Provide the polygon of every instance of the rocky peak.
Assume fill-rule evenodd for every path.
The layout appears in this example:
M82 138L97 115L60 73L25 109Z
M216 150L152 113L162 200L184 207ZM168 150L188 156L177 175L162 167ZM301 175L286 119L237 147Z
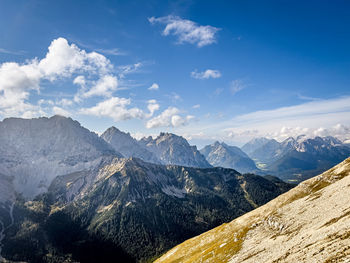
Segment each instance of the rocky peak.
M136 157L148 162L156 163L160 163L160 160L141 143L140 143L135 139L128 133L123 132L113 126L107 129L100 137L107 142L117 151L123 154L124 157Z
M45 117L33 119L10 118L0 122L0 145L2 145L0 152L0 168L3 174L13 176L13 181L16 191L23 194L26 198L31 198L40 193L45 192L53 179L58 175L64 174L80 170L88 169L96 165L106 156L112 156L123 157L96 134L81 126L79 122L73 120L65 117L56 115L50 118Z
M186 139L181 136L176 135L171 133L166 133L162 132L154 139L151 137L140 139L139 143L155 154L160 161L164 164L170 164L187 166L200 167L210 167L210 165L205 159L203 155L198 151L196 146L192 146L188 143Z

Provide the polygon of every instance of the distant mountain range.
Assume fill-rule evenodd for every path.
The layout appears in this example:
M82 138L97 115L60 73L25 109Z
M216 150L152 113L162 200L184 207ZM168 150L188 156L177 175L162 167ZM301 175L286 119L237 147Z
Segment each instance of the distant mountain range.
M333 168L318 176L302 183L293 189L262 206L238 218L227 224L222 225L196 237L188 240L172 249L159 258L155 263L171 263L180 262L184 263L201 262L215 263L220 262L245 262L249 263L262 262L270 263L277 262L347 262L350 257L350 234L349 230L350 218L350 193L349 189L350 181L350 157Z
M242 149L246 149L249 156L258 163L258 167L262 169L266 172L274 175L284 180L290 180L299 182L312 177L330 168L350 156L350 148L348 144L344 144L339 140L331 136L325 137L306 138L305 136L300 136L295 139L293 138L288 138L280 143L273 139L267 139L265 138L253 140L242 147Z

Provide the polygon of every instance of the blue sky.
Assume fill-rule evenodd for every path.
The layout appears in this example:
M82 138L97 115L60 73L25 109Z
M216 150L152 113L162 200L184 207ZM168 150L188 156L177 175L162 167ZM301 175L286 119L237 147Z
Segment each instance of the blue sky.
M100 132L113 125L138 137L145 135L155 135L161 131L173 132L184 136L200 146L215 140L220 140L239 145L253 137L267 136L282 140L287 137L305 133L311 136L320 135L334 135L342 139L350 139L350 1L229 1L142 1L20 1L0 0L0 118L17 116L26 118L59 114L70 116L92 130Z

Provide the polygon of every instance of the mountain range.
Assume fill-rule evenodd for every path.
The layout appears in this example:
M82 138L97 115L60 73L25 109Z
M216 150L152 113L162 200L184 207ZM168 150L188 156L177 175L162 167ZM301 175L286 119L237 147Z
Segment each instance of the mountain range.
M149 262L177 244L255 209L295 186L278 179L301 181L312 176L318 171L324 171L336 162L340 162L350 155L350 147L333 137L306 138L302 136L279 142L272 139L258 138L240 148L217 142L198 150L196 146L191 146L185 138L169 133L161 133L156 138L146 137L138 140L114 127L109 128L100 136L81 126L77 121L59 116L48 118L29 119L9 118L0 122L0 250L0 262L3 257L15 261L40 262L50 263L59 262ZM342 173L344 165L335 169L337 176ZM240 239L238 231L234 239ZM320 184L324 185L321 175ZM266 175L259 176L252 173Z
M350 149L349 145L343 143L339 140L331 136L325 137L306 138L305 136L299 136L295 139L291 137L281 142L277 142L276 140L263 138L261 139L256 139L243 146L242 149L246 149L249 156L257 163L259 168L268 173L278 177L284 180L299 182L312 177L332 167L350 156Z
M264 262L268 263L277 262L348 262L350 258L350 233L349 229L350 219L349 187L350 183L350 157L340 164L318 176L301 183L296 187L266 204L238 218L227 224L222 225L194 238L190 239L174 248L155 261L157 263L188 262L228 262L232 263L239 262Z
M0 165L2 172L0 178L0 258L4 257L13 261L42 262L135 262L145 262L160 255L178 243L237 217L265 203L293 187L274 177L263 177L251 174L241 174L235 170L219 167L213 168L195 146L191 146L183 137L168 133L162 133L154 139L150 137L137 140L113 127L107 130L101 137L81 126L77 121L59 116L48 118L28 119L10 118L0 122Z
M54 179L47 192L31 201L17 200L14 207L15 224L5 232L2 254L5 258L18 261L39 262L146 262L160 255L178 243L235 218L265 203L293 187L276 178L272 179L250 174L243 175L232 169L218 168L196 168L170 165L166 166L148 163L136 158L116 158L101 164L99 168L60 176Z

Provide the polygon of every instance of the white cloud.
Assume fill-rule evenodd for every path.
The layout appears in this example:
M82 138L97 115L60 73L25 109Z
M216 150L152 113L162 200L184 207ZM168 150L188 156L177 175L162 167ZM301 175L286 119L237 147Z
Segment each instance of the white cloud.
M117 69L119 77L120 78L124 78L126 75L137 72L137 71L144 65L140 62L136 63L127 65L119 66Z
M336 99L322 100L309 102L293 106L283 107L271 110L258 111L250 113L237 116L234 120L240 123L262 123L267 121L271 121L275 122L277 121L292 120L308 120L311 118L322 122L322 120L331 120L329 117L334 114L344 115L342 113L348 114L348 120L350 120L350 97L341 97Z
M80 85L78 86L84 87L86 85L86 81L84 76L80 75L81 76L77 76L73 81L73 84Z
M195 109L199 109L200 108L200 104L195 104L197 105L193 105L192 108Z
M178 108L174 107L169 107L157 116L147 121L146 126L146 128L151 129L149 128L166 127L177 127L185 125L195 117L188 115L184 117L180 115L180 111Z
M63 38L59 38L52 41L51 45L49 46L49 50L45 58L40 61L38 65L40 69L43 73L46 78L52 81L59 77L70 77L73 73L80 72L87 72L94 73L102 75L107 74L113 67L109 60L102 55L95 52L88 53L84 50L80 50L77 46L73 44L69 45L68 41Z
M86 98L88 98L94 96L100 96L107 97L112 95L114 91L116 91L118 86L118 82L116 77L112 75L106 75L102 77L96 82L95 81L95 85L91 87L91 89L85 92L82 92L81 97Z
M142 119L146 116L141 109L135 107L133 108L127 108L131 103L130 99L115 97L110 98L110 99L100 102L96 106L89 108L82 108L80 111L81 114L87 115L91 115L101 117L108 117L112 118L116 122L123 120L127 120L135 118Z
M127 54L126 53L117 48L112 48L110 49L96 49L96 51L107 55L119 56L123 56Z
M147 107L150 113L149 113L147 117L149 117L153 116L154 112L158 110L159 110L160 107L156 100L152 99L154 100L150 100L148 101L148 105Z
M149 90L158 90L159 89L159 85L157 83L153 83L148 89Z
M52 110L55 115L59 115L67 117L71 116L71 113L64 109L60 107L56 106L55 105L52 109Z
M32 91L40 92L40 81L45 80L53 82L59 79L69 78L76 74L81 74L72 81L82 87L77 94L85 94L85 97L111 95L116 88L117 84L116 77L109 75L113 67L109 60L102 55L95 52L88 53L79 49L75 44L69 44L67 40L63 38L59 38L52 41L49 47L45 58L29 60L22 64L11 62L0 64L0 114L3 116L20 116L39 115L43 114L42 110L39 105L34 105L28 102ZM89 91L88 85L93 86Z
M191 72L191 76L196 79L203 79L216 78L220 78L221 76L221 75L220 71L216 70L208 69L202 72L197 72L197 70Z
M238 92L242 90L246 87L243 82L242 80L233 80L231 83L230 88L231 94L234 95Z
M68 99L63 98L63 99L60 100L56 102L56 104L61 106L65 107L73 105L73 101Z
M186 43L195 44L199 47L203 47L203 46L212 44L216 42L216 34L220 29L209 25L205 26L199 25L192 21L181 18L177 16L168 15L170 16L160 17L158 18L152 17L148 19L151 24L159 23L167 25L163 31L163 35L167 36L172 34L177 37L179 45L180 44Z
M32 105L27 102L31 91L35 90L35 91L39 92L40 87L39 86L41 75L40 71L38 69L38 65L36 59L27 64L21 65L17 63L9 62L11 63L4 63L0 65L0 114L3 116L24 116L24 114L27 116L35 114L33 112L37 111L38 107ZM29 113L25 114L26 110Z
M333 99L313 101L297 105L268 110L258 111L246 114L239 115L230 120L218 122L214 125L209 125L203 129L215 131L221 129L225 134L229 134L233 130L258 130L258 133L251 137L266 136L280 140L290 137L295 137L301 134L305 134L311 137L318 135L330 135L342 139L350 137L348 127L343 125L350 122L350 97L341 97Z

